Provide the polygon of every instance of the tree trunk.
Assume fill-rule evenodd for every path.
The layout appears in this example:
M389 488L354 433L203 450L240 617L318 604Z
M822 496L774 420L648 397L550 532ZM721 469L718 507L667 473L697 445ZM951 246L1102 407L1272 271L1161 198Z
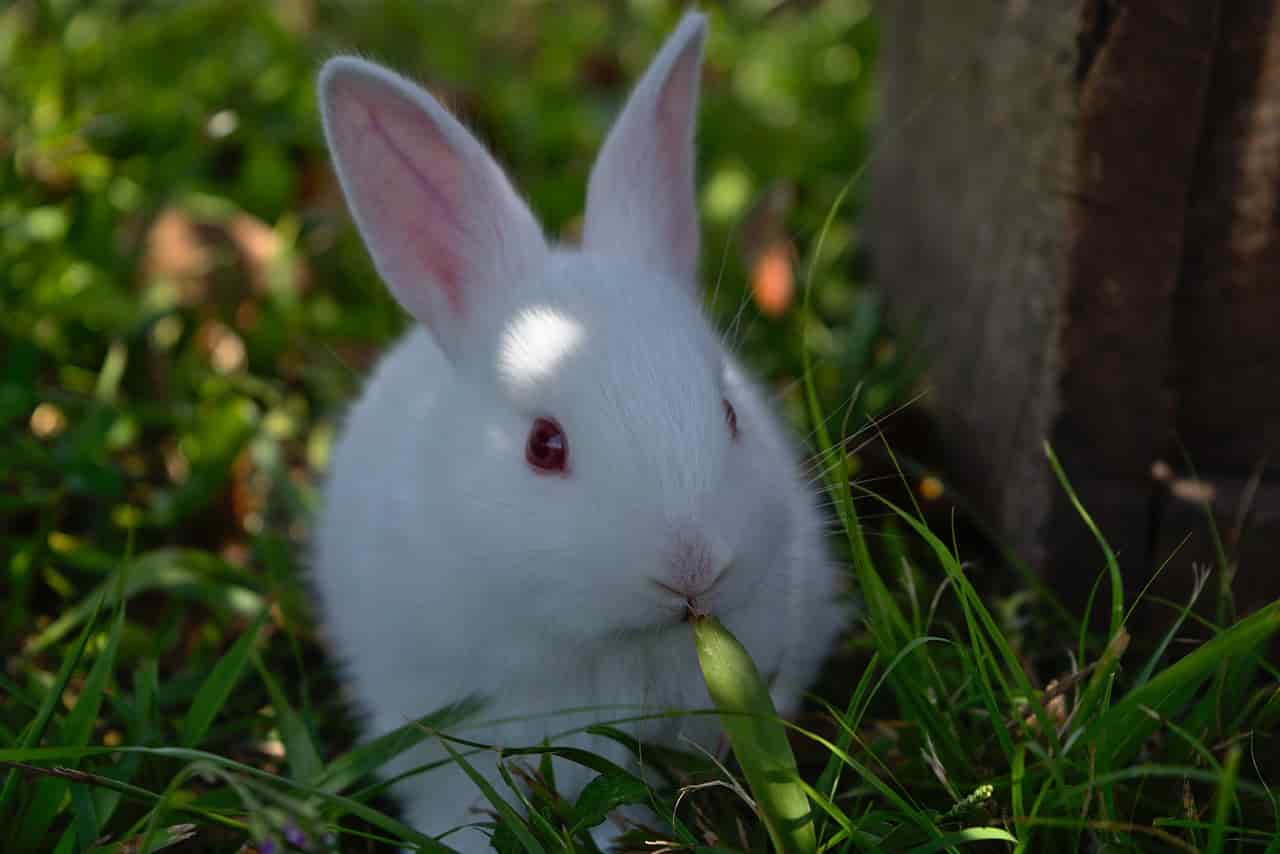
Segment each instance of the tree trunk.
M1100 551L1054 481L1041 446L1051 441L1086 506L1120 556L1128 585L1139 588L1186 534L1194 536L1172 566L1186 580L1191 559L1207 561L1213 553L1199 502L1208 494L1232 553L1240 556L1239 590L1249 606L1280 595L1280 575L1271 564L1280 549L1280 491L1254 476L1280 472L1269 453L1280 440L1280 5L1272 0L973 0L960 4L899 0L882 6L883 136L876 163L874 249L879 279L901 323L921 322L931 367L927 406L941 428L948 471L1021 553L1071 602L1082 602L1103 564ZM1242 500L1253 509L1244 525L1236 516Z

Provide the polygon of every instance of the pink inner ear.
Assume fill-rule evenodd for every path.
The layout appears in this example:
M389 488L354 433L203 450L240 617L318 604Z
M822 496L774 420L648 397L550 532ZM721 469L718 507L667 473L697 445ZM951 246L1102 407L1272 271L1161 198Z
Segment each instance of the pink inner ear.
M392 155L417 182L417 189L422 197L423 214L407 222L406 226L420 241L414 248L424 269L435 269L437 279L451 307L460 314L462 307L462 292L456 246L451 247L443 243L444 236L439 227L431 228L431 221L456 208L456 203L447 199L439 186L412 159L388 131L376 110L368 109L372 132L385 143ZM437 152L437 163L444 165L450 162L447 152ZM456 176L448 175L444 183L456 182ZM404 192L404 187L397 187L392 192Z
M658 144L661 153L658 168L663 171L670 203L678 211L677 215L668 221L669 239L676 254L680 256L696 256L698 250L697 211L692 197L693 187L692 145L694 121L693 116L699 55L695 50L685 50L679 57L659 95L656 107Z
M414 314L425 313L430 318L434 301L425 291L435 288L454 314L461 314L464 307L461 216L464 171L460 155L449 146L436 126L416 105L388 102L385 97L358 92L354 86L337 91L333 101L340 149L347 155L342 169L350 200L361 223L367 245L395 294Z
M664 267L691 286L695 286L700 234L693 185L693 133L701 54L702 25L697 21L689 21L667 43L629 99L606 140L589 180L584 245L628 251L650 263Z

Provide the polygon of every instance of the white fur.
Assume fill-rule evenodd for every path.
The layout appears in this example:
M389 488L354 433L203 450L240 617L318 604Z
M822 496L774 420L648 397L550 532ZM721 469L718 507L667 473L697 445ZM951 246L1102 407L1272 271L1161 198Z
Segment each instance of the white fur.
M461 734L474 740L522 747L574 726L648 710L709 708L682 599L655 583L696 591L717 582L696 604L718 615L773 679L774 696L783 714L793 710L842 624L835 569L824 548L821 519L784 433L759 393L725 352L700 311L693 275L697 244L692 202L692 131L705 20L688 14L635 90L592 175L583 248L547 247L527 210L483 148L424 91L381 67L345 56L326 63L319 83L326 133L345 192L376 265L403 306L422 322L385 356L352 409L334 455L315 541L314 578L329 629L374 736L470 694L488 696L485 720L595 706L630 707L480 726ZM468 811L485 801L458 768L450 766L406 779L394 787L414 825L432 835L484 818ZM550 416L563 425L569 448L568 476L535 474L524 457L532 420ZM650 722L633 730L639 737L675 743L682 734L712 748L719 734L713 717L695 716ZM392 774L441 757L439 745L429 743L392 763ZM568 763L557 765L558 783L572 796L590 774ZM463 851L487 849L486 835L472 828L445 839ZM566 740L626 762L616 745L579 736ZM731 439L721 399L735 406L740 437ZM497 779L493 754L471 757L489 779ZM672 239L671 222L693 233Z

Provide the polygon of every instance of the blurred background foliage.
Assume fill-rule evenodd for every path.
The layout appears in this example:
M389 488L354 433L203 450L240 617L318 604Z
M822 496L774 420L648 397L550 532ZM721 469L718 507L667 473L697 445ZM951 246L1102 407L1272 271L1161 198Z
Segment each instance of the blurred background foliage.
M159 716L114 706L93 739L169 744L163 709L185 709L211 662L265 601L273 604L273 630L309 639L299 567L305 563L305 526L338 416L376 353L406 322L376 279L345 211L323 149L313 90L316 69L329 54L356 50L426 82L490 144L552 233L572 239L593 155L624 96L680 13L682 4L660 0L565 4L534 0L269 0L15 0L0 9L0 423L0 645L6 661L0 740L11 744L58 662L53 652L88 616L90 596L128 556L141 556L128 579L134 596L120 651L120 687L150 678ZM860 382L859 411L881 411L909 381L911 369L880 335L878 303L862 287L857 181L825 232L812 312L803 312L796 292L834 202L869 155L875 27L866 0L751 0L707 9L712 17L699 132L699 184L706 231L703 275L716 321L797 413L801 341L817 355L817 382L832 412ZM251 711L264 702L257 689L233 700L227 750L270 728ZM270 647L308 691L310 644Z
M427 82L493 147L553 234L573 237L593 154L627 91L681 11L675 2L586 3L567 8L549 2L249 0L21 1L0 12L0 353L0 421L10 438L0 453L0 482L9 593L5 637L76 596L85 572L101 574L126 549L167 544L211 548L238 563L259 533L294 540L338 415L373 355L405 321L373 274L344 208L323 149L312 86L318 64L336 51L360 51ZM823 244L814 318L804 318L793 299L799 254L811 248L834 200L866 153L872 98L867 79L876 37L865 1L814 3L757 2L713 9L699 136L701 205L707 230L704 274L719 323L767 376L796 377L802 330L819 356L822 388L836 402L849 393L849 368L891 355L875 333L876 308L860 291L856 201L839 209ZM890 370L860 396L877 409L891 396L896 378ZM31 538L32 526L60 536Z

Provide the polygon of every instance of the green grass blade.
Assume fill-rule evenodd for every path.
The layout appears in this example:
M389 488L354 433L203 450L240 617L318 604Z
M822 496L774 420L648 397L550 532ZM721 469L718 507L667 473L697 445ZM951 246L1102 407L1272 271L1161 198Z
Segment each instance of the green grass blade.
M250 626L215 665L198 690L184 718L180 729L179 742L183 747L194 747L204 739L213 721L225 704L243 673L260 628L269 614L263 609Z
M246 607L255 612L261 608L261 581L210 554L193 550L161 549L137 557L127 562L128 569L123 598L128 599L142 592L161 589L177 595L193 589L203 603L216 605L243 612ZM23 654L27 656L38 654L57 642L96 611L98 602L112 594L115 582L109 579L74 606L67 609L24 647Z
M562 747L550 747L524 750L504 749L503 755L515 755L534 750L549 750L552 754L592 769L603 775L630 774L619 766L604 758L586 750ZM674 799L661 796L650 787L647 805L669 824L677 840L690 845L696 844L696 839L692 832L676 814ZM617 728L605 725L592 725L583 729L586 733L610 740L626 749L638 758L645 757L645 750L635 738ZM689 755L670 750L665 752L664 756L685 758ZM702 771L714 766L709 763L698 763ZM649 756L654 752L650 749Z
M1170 715L1193 695L1206 678L1216 671L1223 660L1232 656L1248 654L1262 646L1280 627L1280 601L1278 599L1231 627L1162 671L1143 686L1128 693L1093 721L1086 734L1086 742L1097 745L1101 767L1114 767L1129 760L1158 724L1143 707L1148 707L1163 715Z
M59 744L71 747L81 747L87 744L92 733L107 685L114 667L125 617L122 601L116 609L105 647L93 663L76 703L65 719L59 733ZM17 850L39 850L61 807L68 790L67 781L47 776L37 783L24 816L17 842Z
M1221 767L1209 748L1198 739L1193 736L1186 728L1154 711L1144 708L1146 712L1162 726L1178 738L1196 755L1202 764L1217 773L1221 773Z
M68 713L60 733L60 743L71 746L82 746L87 744L91 735L115 664L125 619L125 609L122 601L118 606L109 632L106 644L91 668L75 706Z
M819 790L800 780L799 783L809 798L822 812L826 819L832 820L841 827L839 833L856 844L866 838L853 825L846 812L836 805L834 801ZM822 837L821 824L826 823L821 821L818 836L821 843Z
M19 746L25 748L37 746L43 738L56 706L60 701L72 674L82 658L87 642L96 623L106 597L104 592L95 599L93 608L73 649L64 659L52 684L42 700L37 714L25 730ZM10 804L18 793L18 772L11 769L0 792L0 822L8 815Z
M1252 844L1258 844L1271 841L1276 836L1274 832L1237 824L1225 825L1225 833L1239 836L1242 840ZM1159 828L1193 829L1208 831L1214 827L1212 821L1171 818L1157 818L1152 825Z
M889 664L872 687L870 680L874 677L879 654L875 654L862 676L850 700L847 713L841 715L833 709L828 708L839 728L836 745L840 750L831 753L816 786L817 790L829 798L834 798L844 764L841 755L846 755L856 736L857 730L870 702L906 658L917 648L927 643L950 643L946 638L926 636L917 638L907 644ZM823 837L820 823L819 838Z
M23 705L30 709L32 713L38 713L40 709L40 702L22 687L14 682L2 672L0 672L0 692L4 693L7 701Z
M1019 823L1020 839L1013 854L1020 854L1030 850L1030 844L1033 838L1035 823L1043 806L1048 798L1051 788L1056 781L1052 779L1046 779L1041 786L1034 801L1030 813L1024 816L1015 812L1014 819L1022 819Z
M1015 751L1011 765L1010 784L1010 799L1012 814L1016 823L1018 819L1024 815L1025 803L1024 787L1026 780L1026 754L1027 750L1025 744L1019 744Z
M1225 843L1229 814L1235 801L1235 792L1243 749L1236 743L1229 750L1222 770L1214 807L1214 818L1206 854L1221 854Z
M1003 829L995 828L969 828L961 830L950 832L940 838L908 850L910 854L931 854L938 851L960 845L982 842L1004 842L1015 844L1019 841Z
M840 722L841 728L837 738L837 744L846 752L851 745L859 723L858 717L864 701L871 689L871 683L876 673L880 655L876 652L864 670L850 698L845 712L842 716L836 709L828 707L832 718ZM842 766L837 755L831 753L814 786L815 790L825 798L834 797L840 778ZM825 831L825 820L820 820L817 830L819 840L823 838Z
M363 743L330 762L315 783L316 787L325 792L335 794L345 790L354 783L373 773L395 757L432 736L438 730L446 730L477 714L485 702L476 698L469 698L454 704L444 707L383 735Z
M1111 599L1109 637L1114 637L1119 631L1124 618L1123 582L1118 563L1114 552L1098 527L1079 499L1051 445L1046 440L1043 444L1044 451L1054 473L1071 504L1097 542L1104 556L1110 579Z
M72 824L67 831L67 835L75 834L74 850L82 851L92 847L99 835L99 819L91 790L86 786L74 783L71 788Z
M545 854L545 850L533 835L525 821L506 800L501 797L496 790L473 765L466 760L449 742L447 737L441 736L439 740L452 759L481 791L489 802L499 814L508 830L512 832L528 854Z
M76 850L76 839L75 828L71 827L66 830L59 839L58 843L54 847L43 849L52 854L72 854Z
M1135 681L1135 687L1139 687L1145 684L1149 680L1162 659L1169 646L1177 636L1203 591L1203 584L1198 576L1187 603L1179 612L1174 622L1164 634Z
M868 788L874 791L897 810L899 814L917 826L931 839L941 838L942 832L930 816L896 791L869 768L856 760L853 756L835 744L815 733L795 727L790 727L821 746L837 756L864 781Z
M834 507L850 542L855 572L867 607L867 616L881 652L890 658L911 635L908 621L890 595L873 564L850 493L847 462L843 447L833 442L827 428L813 374L811 347L801 346L802 382L807 410L814 434ZM823 247L838 214L854 184L856 176L845 183L828 209L806 268L802 298L802 317L810 318L813 283Z
M277 724L292 778L301 782L313 782L319 777L324 765L306 724L294 709L278 683L266 668L257 652L252 652L251 659L268 691L276 716Z
M84 655L84 649L100 614L106 595L105 591L93 599L93 606L82 631L72 650L58 668L58 675L40 703L40 708L23 733L21 747L26 748L40 744L56 707L63 697L63 691L67 690L67 683ZM17 773L11 771L0 798L0 818L4 817L5 808L13 791L11 786L17 778Z
M983 686L984 700L994 717L992 723L1005 755L1012 761L1013 744L1001 721L999 710L993 706L997 698L991 677L1000 682L1006 707L1013 708L1019 699L1025 700L1032 711L1046 740L1057 749L1058 741L1056 729L1036 694L1018 658L998 624L950 550L924 523L890 500L865 489L864 493L887 508L912 528L931 550L956 589L968 631L974 663ZM998 666L992 648L999 653L998 661L1003 663L1003 669ZM1006 681L1006 673L1013 683L1012 688Z
M206 764L211 767L285 788L305 796L317 798L346 813L356 816L401 840L428 851L449 854L452 849L402 823L354 799L327 792L313 785L304 785L252 766L204 751L186 748L120 746L71 748L67 747L0 749L0 763L17 763L21 762L44 763L120 754L132 754ZM180 804L169 804L170 808L179 807L212 821L241 827L220 814L184 802ZM96 784L105 785L124 792L150 794L135 787L122 785L115 781L100 781ZM164 803L165 795L154 797L156 803ZM94 778L85 777L83 782L94 783Z
M558 839L560 834L556 827L544 816L540 813L522 788L515 780L505 762L499 761L497 767L500 776L509 789L520 802L527 817L528 824L534 826L542 833L545 838Z

